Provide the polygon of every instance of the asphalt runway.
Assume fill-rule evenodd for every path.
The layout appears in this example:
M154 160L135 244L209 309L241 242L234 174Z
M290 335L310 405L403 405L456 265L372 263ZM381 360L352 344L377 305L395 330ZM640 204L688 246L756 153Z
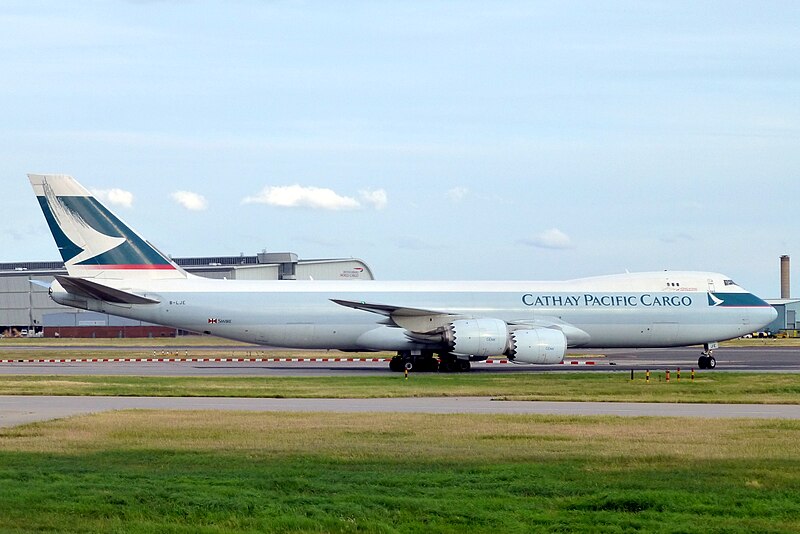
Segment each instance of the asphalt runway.
M397 412L650 416L701 417L740 417L800 419L800 408L790 405L722 405L700 404L563 402L496 401L486 398L333 399L287 399L82 397L0 396L0 427L110 410L131 409L194 409L268 411ZM387 362L189 362L110 362L51 363L27 362L0 363L0 375L119 375L142 376L354 376L390 374ZM580 363L549 366L522 366L506 363L474 363L472 372L482 373L515 372L612 371L681 369L686 371L696 367L699 348L680 348L676 349L618 349L568 355L567 361ZM725 348L714 351L719 365L716 370L703 372L747 371L800 373L800 347ZM248 357L241 349L222 348L219 355ZM109 357L124 358L129 348L117 350L110 348ZM80 358L80 350L73 348L65 358ZM339 354L320 352L309 356L334 357ZM184 349L171 348L182 354Z
M63 363L31 362L0 363L0 375L116 375L139 376L350 376L381 375L390 373L387 362L321 362L303 361L281 362L209 362L180 361L176 362L113 362L69 362ZM546 366L515 365L510 363L495 363L475 362L472 366L472 373L578 371L603 371L656 370L697 369L698 347L661 349L617 349L582 351L578 357L570 353L565 361L578 363ZM800 347L770 347L724 348L716 350L717 368L711 372L739 371L800 373ZM218 347L220 356L246 358L257 352L250 349ZM131 347L118 349L107 348L110 358L125 358ZM319 351L308 355L321 357L348 357L344 353ZM80 350L62 351L62 358L80 358ZM182 355L198 349L178 347L170 350ZM261 352L263 358L268 358L269 350Z
M800 409L795 405L638 403L564 402L498 401L485 397L354 399L302 399L175 397L98 397L0 396L0 427L7 427L34 422L113 410L138 409L173 410L223 410L269 412L350 412L359 413L392 412L437 414L536 414L562 415L655 416L705 418L763 418L800 419Z

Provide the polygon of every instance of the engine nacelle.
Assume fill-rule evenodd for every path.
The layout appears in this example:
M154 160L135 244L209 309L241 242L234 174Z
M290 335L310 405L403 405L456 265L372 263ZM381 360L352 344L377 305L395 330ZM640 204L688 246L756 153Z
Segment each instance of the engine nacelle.
M512 362L523 364L558 364L563 361L567 347L566 337L562 331L554 329L540 328L517 330L510 333L510 340L507 355Z
M451 323L446 331L446 338L451 347L451 352L455 355L484 357L501 355L506 351L508 344L508 332L507 325L504 321L497 319L482 318L476 319L457 320Z

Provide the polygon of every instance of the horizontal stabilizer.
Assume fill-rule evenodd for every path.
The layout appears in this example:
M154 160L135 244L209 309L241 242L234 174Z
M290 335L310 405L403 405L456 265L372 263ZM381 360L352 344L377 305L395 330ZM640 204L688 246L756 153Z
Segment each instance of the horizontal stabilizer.
M65 290L72 294L118 304L156 304L160 301L132 293L113 288L91 281L81 278L59 275L54 276Z

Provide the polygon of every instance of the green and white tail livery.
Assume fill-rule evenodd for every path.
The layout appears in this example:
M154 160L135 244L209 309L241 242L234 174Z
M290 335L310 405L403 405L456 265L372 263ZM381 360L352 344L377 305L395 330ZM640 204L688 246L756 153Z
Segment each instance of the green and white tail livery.
M101 204L93 195L70 176L58 174L27 174L70 276L98 279L181 279L189 277L187 273L140 236Z

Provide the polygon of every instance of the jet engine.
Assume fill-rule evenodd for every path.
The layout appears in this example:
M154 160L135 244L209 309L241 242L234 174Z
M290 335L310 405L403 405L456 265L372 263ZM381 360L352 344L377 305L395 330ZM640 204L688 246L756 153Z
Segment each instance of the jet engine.
M521 364L558 364L562 362L566 353L567 341L563 332L559 330L543 328L513 330L509 335L509 346L506 354L511 362Z
M472 359L484 359L490 356L506 355L510 361L520 364L557 364L562 362L567 348L567 338L561 330L545 328L526 328L509 331L509 325L502 320L487 318L478 319L466 319L453 321L444 331L444 337L450 348L450 353L460 357L468 356Z
M478 319L467 319L453 321L447 328L445 332L445 339L452 348L451 353L461 356L473 356L482 358L503 354L506 350L508 343L508 335L507 324L500 319L480 318Z

